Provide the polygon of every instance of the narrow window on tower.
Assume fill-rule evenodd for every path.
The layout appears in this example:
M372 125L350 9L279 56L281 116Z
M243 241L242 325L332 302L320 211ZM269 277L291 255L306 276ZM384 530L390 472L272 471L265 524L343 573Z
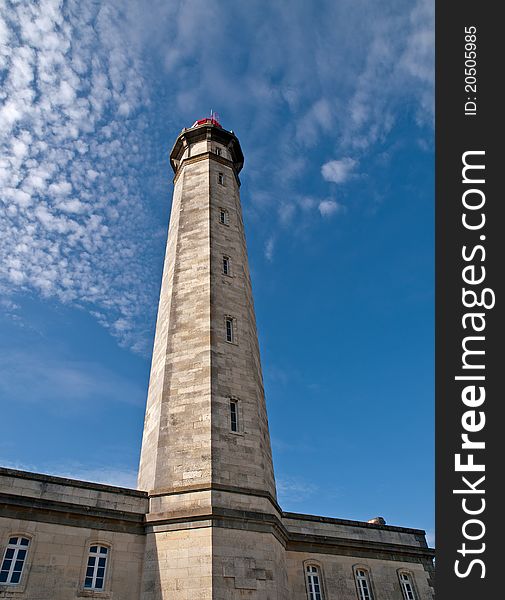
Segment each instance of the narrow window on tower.
M231 398L230 403L230 427L231 431L236 433L239 432L239 424L238 405L238 401Z
M220 172L219 174L218 172L218 182L220 185L224 185L224 174Z
M230 258L226 256L223 256L222 261L222 271L224 275L230 275Z
M105 581L109 552L109 548L102 545L96 544L90 546L89 550L84 583L84 588L92 590L103 590L105 586Z
M15 585L20 584L26 560L28 549L30 543L30 539L20 536L10 537L4 553L0 571L0 584Z
M219 222L224 225L228 225L229 223L229 215L227 210L220 207L219 212Z
M306 577L308 597L309 600L324 600L322 585L319 569L316 565L307 565L306 570Z
M355 576L358 593L360 600L373 600L373 597L371 589L369 574L367 570L363 568L355 568Z
M231 317L226 317L225 319L226 335L226 341L230 343L234 343L235 342L234 319Z
M215 147L215 151L214 149L216 155L221 156L222 153L221 148L217 147Z
M417 600L414 589L413 580L412 576L409 572L401 571L399 573L399 577L404 599L407 600Z

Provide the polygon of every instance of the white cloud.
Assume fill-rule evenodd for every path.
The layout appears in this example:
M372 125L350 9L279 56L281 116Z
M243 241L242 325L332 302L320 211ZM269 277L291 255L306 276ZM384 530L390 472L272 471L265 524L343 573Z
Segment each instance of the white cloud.
M309 499L315 495L318 491L317 485L299 478L289 477L277 479L277 489L280 502L288 507L291 504L298 503Z
M137 481L137 470L125 466L97 465L94 466L86 465L76 461L71 461L56 463L35 463L15 462L1 459L0 463L3 467L18 470L35 473L41 473L49 475L94 483L98 483L132 489L136 489Z
M261 0L255 11L248 4L223 2L212 8L203 0L180 3L152 0L150 12L137 2L114 0L102 4L85 0L42 0L36 3L0 4L0 59L5 66L0 94L0 238L0 283L13 290L42 292L64 302L75 302L101 317L100 322L129 347L144 347L156 304L156 259L161 241L149 232L159 227L151 199L170 192L158 182L167 177L160 157L172 140L153 140L160 131L191 123L200 111L216 107L239 133L246 153L248 189L253 199L262 195L270 200L254 203L253 211L260 218L275 210L272 198L290 198L264 230L265 256L272 261L278 226L296 223L296 215L313 209L328 217L340 210L334 201L317 199L317 189L304 188L305 200L300 200L300 179L307 183L320 145L344 158L323 164L323 175L328 182L343 183L354 173L353 157L361 157L385 138L394 124L397 110L413 107L422 126L433 113L433 0L419 0L413 6L405 3L384 11L381 4L351 0L323 2L317 12L307 3L298 3L295 10ZM316 43L307 43L306 22L314 28ZM20 267L6 266L6 256L19 258ZM146 184L145 172L152 173L157 189ZM304 227L314 226L318 220L304 219ZM205 35L200 35L203 19L206 25Z
M9 291L32 291L67 302L79 302L91 311L100 307L102 322L125 346L145 347L146 320L153 311L154 282L145 266L155 248L144 233L148 229L150 216L145 207L140 174L146 170L144 155L131 150L142 147L149 153L149 141L143 138L144 120L135 113L149 104L139 56L128 40L122 7L114 2L102 7L89 2L42 0L38 3L0 4L0 38L9 43L0 46L0 54L6 67L0 98L0 181L3 190L0 200L0 283ZM114 326L119 321L129 324L122 327Z
M418 0L410 11L390 15L374 20L363 69L356 78L355 88L347 103L345 113L348 117L344 122L340 147L367 151L375 144L384 140L394 126L399 106L409 104L416 109L420 126L431 122L433 117L434 83L434 0Z
M17 285L22 284L25 280L25 275L20 270L11 268L8 271L8 279L13 283Z
M71 213L76 213L76 214L84 212L90 208L87 204L80 201L80 200L73 198L75 199L66 200L59 202L55 205L58 209L64 212Z
M60 412L64 410L70 411L86 409L94 401L99 408L103 401L142 406L145 398L145 390L140 387L127 378L112 372L98 363L74 361L64 361L57 357L41 356L34 352L16 352L0 355L0 391L4 397L16 403L32 402L40 402L52 410ZM29 397L25 394L28 388L30 392Z
M318 208L321 216L326 217L330 217L344 210L344 207L340 204L333 200L324 200L319 203Z
M304 145L311 148L317 144L319 134L323 132L327 133L331 130L335 123L333 116L334 108L332 103L327 98L321 97L314 102L303 118L296 122L296 130L297 140Z
M272 261L273 259L274 249L275 245L275 241L273 237L271 237L266 241L264 249L264 254L267 259L267 260Z
M305 211L311 210L315 205L316 203L315 198L305 196L299 199L299 204L301 208Z
M5 188L4 193L6 198L9 198L16 204L21 208L26 209L32 202L30 194L20 189L14 188Z
M5 309L10 310L17 310L20 306L8 298L1 298L0 301L0 306Z
M408 76L417 83L419 91L419 105L417 111L418 121L421 125L427 122L433 125L434 113L434 55L435 41L434 18L434 2L430 0L418 0L410 15L410 29L405 50L399 62L400 69L404 69Z
M53 194L59 196L67 196L72 190L72 186L69 182L65 181L60 181L53 183L49 186L48 191L49 194Z
M327 181L340 184L341 183L345 183L351 176L354 169L357 164L357 161L349 157L345 157L341 159L329 161L321 166L321 171L323 178Z
M296 210L296 206L292 203L282 203L279 207L278 211L280 220L283 225L288 225L292 220L295 214Z

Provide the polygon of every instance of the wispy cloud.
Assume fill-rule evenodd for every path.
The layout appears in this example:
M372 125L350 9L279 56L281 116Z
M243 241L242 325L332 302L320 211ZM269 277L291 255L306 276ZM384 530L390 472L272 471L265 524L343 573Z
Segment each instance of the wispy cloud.
M275 246L275 240L272 236L266 241L264 249L264 254L266 258L268 261L272 261L273 259L274 250Z
M344 183L350 178L354 169L357 164L356 160L349 157L345 157L338 160L333 160L326 162L321 168L322 177L327 181L339 184Z
M18 320L19 318L18 311L21 306L8 297L0 297L0 311L9 317L14 320Z
M366 1L295 3L288 11L284 2L235 3L225 1L211 5L203 0L191 0L181 3L153 0L149 11L133 0L107 2L42 0L30 3L3 3L0 7L0 61L6 66L0 77L0 239L0 292L23 291L86 308L123 344L140 352L145 351L157 298L155 260L161 253L163 231L152 203L165 176L159 157L172 140L162 139L169 121L171 134L212 106L225 114L227 123L239 132L247 157L247 175L253 210L260 218L277 213L262 230L266 260L272 260L275 243L298 229L289 226L311 210L326 217L337 213L340 205L326 198L331 193L320 186L348 183L356 165L391 132L398 111L410 106L422 128L433 119L433 1L425 0L389 7ZM327 162L312 187L306 173L318 170L322 159L313 150L323 146L334 159ZM308 21L315 35L306 36ZM303 225L317 227L316 218ZM300 192L302 178L308 188Z
M296 207L294 203L289 203L285 202L280 205L278 210L280 223L284 225L288 225L292 220L294 216L296 211Z
M0 9L1 59L5 66L0 95L0 152L1 222L0 281L4 288L23 290L98 309L103 322L123 343L131 346L142 343L134 324L150 301L151 284L144 276L143 264L150 250L138 232L147 229L148 223L138 206L143 201L138 179L144 120L139 110L148 103L138 57L124 38L121 29L123 19L120 11L109 5L70 1L64 5L57 0L42 0L37 3L4 3ZM112 327L119 319L125 324L121 329Z
M434 107L434 2L430 0L418 0L410 11L387 14L381 18L373 19L363 68L357 77L354 91L350 96L344 113L346 117L339 146L360 153L368 151L378 142L383 142L395 123L398 108L402 103L409 104L416 110L419 124L433 121Z
M308 453L318 452L318 444L313 440L307 441L303 441L299 439L295 441L287 441L273 436L271 442L275 453L280 452L278 453L301 454L306 455Z
M115 467L108 465L97 465L93 466L85 465L76 461L55 463L34 463L16 462L0 459L1 466L7 468L56 476L79 480L105 484L133 489L136 489L137 470L121 466Z
M277 480L277 489L280 503L287 506L303 502L311 498L317 493L319 488L314 484L300 478L288 477Z
M142 406L145 398L145 390L128 379L117 374L96 363L62 360L57 357L49 357L27 352L12 352L8 354L4 353L0 356L0 396L21 405L26 402L43 402L48 409L59 413L85 409L93 402L99 405L104 401Z
M318 208L321 216L326 217L330 217L336 214L344 211L344 207L340 204L333 200L324 200L319 203Z

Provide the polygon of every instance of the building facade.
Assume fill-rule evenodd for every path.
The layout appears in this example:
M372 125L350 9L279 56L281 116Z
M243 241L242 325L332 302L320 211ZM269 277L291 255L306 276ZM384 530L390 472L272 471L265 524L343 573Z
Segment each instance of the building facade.
M381 518L360 522L283 512L277 501L254 309L239 191L239 174L244 161L238 138L213 119L203 119L179 134L169 158L175 174L174 189L150 377L137 490L132 490L0 468L0 597L36 600L63 600L82 597L129 600L433 600L433 550L428 548L422 530L388 526Z

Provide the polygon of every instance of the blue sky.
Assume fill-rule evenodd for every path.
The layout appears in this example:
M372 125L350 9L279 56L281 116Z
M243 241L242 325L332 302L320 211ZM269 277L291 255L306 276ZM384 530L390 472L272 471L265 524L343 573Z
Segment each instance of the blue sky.
M153 1L149 3L113 0L103 2L46 0L38 2L0 2L0 305L0 464L14 467L130 486L135 484L153 333L172 190L168 151L180 130L213 109L241 141L246 160L242 176L242 199L256 307L279 499L286 510L366 520L380 514L394 524L433 529L433 6L431 0L379 2L352 0L311 2Z

